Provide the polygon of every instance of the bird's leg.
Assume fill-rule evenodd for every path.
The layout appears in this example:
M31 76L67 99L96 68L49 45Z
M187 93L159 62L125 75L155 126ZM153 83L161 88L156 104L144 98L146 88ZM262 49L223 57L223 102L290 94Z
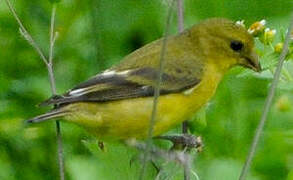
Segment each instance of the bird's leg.
M184 149L188 150L188 151L194 148L199 152L203 151L202 150L203 145L202 140L200 136L197 137L193 135L189 134L182 134L180 135L174 135L158 136L154 138L156 139L160 139L172 141L173 145L171 149L171 150Z

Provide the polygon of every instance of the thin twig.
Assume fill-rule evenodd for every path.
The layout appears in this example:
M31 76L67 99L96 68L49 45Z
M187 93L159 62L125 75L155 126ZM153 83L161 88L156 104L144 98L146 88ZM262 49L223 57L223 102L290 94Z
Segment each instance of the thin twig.
M184 175L184 180L189 180L190 178L190 163L188 160L184 165L183 163Z
M53 56L53 52L54 48L52 47L54 47L55 39L54 29L55 21L56 10L56 6L57 5L53 4L52 9L50 28L50 42L49 57L49 63L52 64Z
M64 180L65 179L64 170L64 163L63 148L63 144L61 130L60 123L57 119L56 122L56 131L57 143L58 155L59 171L60 180Z
M173 5L175 0L172 0L172 2L169 8L167 18L165 29L165 32L163 37L162 46L159 62L159 71L156 82L155 83L154 95L152 111L150 122L149 126L147 139L146 144L146 149L144 154L143 163L139 178L141 180L143 180L146 168L146 164L149 158L152 142L153 128L155 123L157 112L157 106L160 94L160 87L162 79L162 76L164 64L164 58L166 53L167 41L171 22L172 12Z
M48 69L49 77L52 90L53 95L56 95L56 85L53 70L53 53L55 40L54 27L55 22L56 6L57 5L53 4L51 17L50 30L50 43L49 54Z
M184 28L184 9L183 0L177 0L177 12L178 20L177 18L178 22L178 31L179 33L183 32Z
M183 32L184 28L184 7L183 0L177 0L177 13L178 31L179 33ZM190 165L188 163L190 162L187 162L187 164L183 166L184 172L184 180L189 180L190 178ZM183 134L187 134L188 132L188 125L187 121L184 121L182 124L182 132Z
M30 43L40 56L43 61L47 66L48 64L48 62L43 53L32 37L28 32L23 25L16 12L10 1L11 0L5 0L6 3L10 11L16 20L20 27L21 32L25 35L26 40L30 42Z
M266 99L265 104L261 118L255 133L251 147L245 163L242 170L239 180L245 180L247 175L248 171L250 168L258 143L266 121L268 113L270 109L275 93L276 87L277 87L281 72L284 61L286 56L288 52L288 48L290 40L290 35L293 28L293 13L290 20L290 23L287 34L285 40L283 49L281 55L280 54L278 65L274 75L274 77L270 88L269 93Z
M16 12L10 1L11 0L5 0L6 3L10 11L16 20L20 28L20 32L23 36L29 43L37 52L46 66L48 71L49 80L53 96L54 95L56 94L56 85L53 70L53 49L56 38L56 36L54 33L55 16L56 12L56 6L57 5L53 4L52 11L50 29L50 42L49 57L49 61L44 55L44 54L38 45L32 37L28 32L21 21ZM56 131L57 137L58 155L58 159L60 174L60 180L64 180L64 167L63 152L62 139L59 121L56 121Z
M55 20L56 10L56 4L54 3L52 7L51 21L50 26L50 41L49 58L48 65L47 65L50 82L53 96L54 95L56 95L56 86L53 69L53 54L54 46L57 34L54 33ZM57 119L56 122L56 129L57 147L58 155L59 171L59 175L61 180L63 180L65 179L64 172L64 164L63 147L61 130L60 123Z
M179 33L183 32L184 28L184 7L183 0L177 0L177 13L178 31ZM188 133L188 126L187 121L186 121L182 123L182 131L184 134Z

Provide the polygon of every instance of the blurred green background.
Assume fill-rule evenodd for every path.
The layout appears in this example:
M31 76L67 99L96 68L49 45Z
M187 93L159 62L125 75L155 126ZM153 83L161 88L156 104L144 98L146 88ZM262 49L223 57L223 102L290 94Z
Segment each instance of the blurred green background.
M55 123L50 122L31 127L24 127L23 120L44 112L49 108L37 108L35 105L51 96L46 68L36 52L32 48L22 37L19 32L17 23L10 13L4 1L0 1L0 179L10 180L23 179L59 179L58 170L56 148ZM58 93L62 93L76 84L105 69L118 62L123 57L134 50L152 41L161 37L164 31L168 1L152 0L145 1L137 0L63 0L57 4L56 30L59 34L55 48L54 68ZM202 136L205 146L203 152L195 155L192 169L203 180L228 180L237 179L246 156L257 124L260 116L272 75L267 71L259 75L250 71L244 71L240 68L236 68L226 75L215 96L206 108L206 116L196 117L199 121L191 123L194 134ZM122 179L136 179L139 172L140 161L136 159L131 167L128 163L136 156L137 152L118 143L106 143L106 153L99 150L95 139L78 127L72 124L62 123L62 130L64 142L64 149L66 178L75 180L92 179ZM282 79L262 138L253 163L249 179L258 180L293 180L293 80ZM292 0L185 0L185 27L189 27L200 20L210 17L225 17L235 20L244 19L248 25L258 20L266 19L269 27L276 28L278 32L287 28L292 8ZM50 16L52 5L49 0L35 0L19 1L11 0L15 7L25 26L47 54L48 50ZM161 179L183 179L181 166L171 162L159 163L163 168L165 172ZM148 179L154 179L155 171L152 166L148 166ZM177 28L176 11L172 23L172 34L176 33ZM292 62L288 61L285 65L291 75L293 70ZM262 63L267 60L265 56Z

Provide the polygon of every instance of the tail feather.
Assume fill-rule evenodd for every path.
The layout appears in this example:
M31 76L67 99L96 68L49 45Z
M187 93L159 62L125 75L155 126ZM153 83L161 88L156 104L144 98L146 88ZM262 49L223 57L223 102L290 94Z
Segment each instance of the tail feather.
M26 123L30 124L35 123L43 122L44 121L53 119L65 116L68 113L66 112L61 110L55 109L57 110L53 110L47 113L40 115L28 120L26 120Z

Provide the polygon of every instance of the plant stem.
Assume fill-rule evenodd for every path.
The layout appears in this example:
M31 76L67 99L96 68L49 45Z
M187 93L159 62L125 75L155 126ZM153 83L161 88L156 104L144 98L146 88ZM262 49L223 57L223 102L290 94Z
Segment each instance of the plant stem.
M177 0L177 12L178 32L181 33L183 32L184 28L184 4L183 0ZM190 168L188 162L183 166L184 172L184 180L189 180L190 178ZM184 121L182 124L182 132L183 134L187 134L188 132L188 125L187 121Z
M56 95L56 86L53 69L53 53L56 36L54 32L55 19L56 11L56 4L54 3L52 7L51 21L50 26L50 43L49 56L49 60L47 66L52 92L53 95ZM62 137L60 123L57 119L56 122L56 129L57 147L58 155L59 171L59 175L61 180L63 180L65 179L64 172L64 165L63 146Z
M32 45L40 56L43 61L47 66L48 62L43 53L39 47L31 36L27 31L23 25L16 12L10 1L11 0L5 0L6 3L10 11L16 20L19 26L21 31L27 36L25 37L28 42Z
M177 17L178 23L178 31L179 33L183 32L184 28L184 13L183 0L177 0L177 13L178 19Z
M56 121L56 131L57 143L58 155L59 171L59 175L61 180L64 180L65 179L64 170L64 163L63 148L63 144L61 130L60 123L57 119Z
M156 80L154 90L154 95L152 111L149 127L148 132L146 147L143 160L142 169L139 178L141 180L143 180L146 168L146 164L149 158L152 144L152 142L153 128L155 123L157 112L157 105L159 100L160 92L160 87L162 79L162 75L164 64L164 58L166 53L167 43L167 39L169 32L171 22L172 12L173 5L175 0L172 0L172 2L169 8L166 23L165 32L163 37L161 53L160 52L159 67L159 73Z
M183 4L183 0L177 0L177 17L178 31L179 33L183 32L184 28L184 15L182 14L184 14L183 10L184 12ZM186 121L182 123L182 131L184 134L188 133L188 125Z

